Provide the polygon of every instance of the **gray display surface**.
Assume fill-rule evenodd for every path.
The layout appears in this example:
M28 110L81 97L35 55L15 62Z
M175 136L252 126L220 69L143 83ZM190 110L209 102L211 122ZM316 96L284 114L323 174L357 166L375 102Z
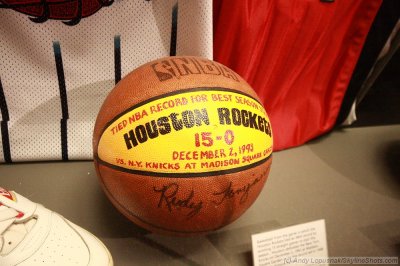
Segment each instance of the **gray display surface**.
M269 178L260 196L250 209L236 221L220 230L203 236L184 238L162 236L151 234L133 224L117 211L107 199L98 182L93 162L59 162L0 165L0 186L16 192L57 212L96 235L106 244L113 256L115 265L252 265L251 236L253 234L320 219L325 219L326 226L329 256L400 256L400 125L388 126L341 129L300 147L274 153L271 171Z

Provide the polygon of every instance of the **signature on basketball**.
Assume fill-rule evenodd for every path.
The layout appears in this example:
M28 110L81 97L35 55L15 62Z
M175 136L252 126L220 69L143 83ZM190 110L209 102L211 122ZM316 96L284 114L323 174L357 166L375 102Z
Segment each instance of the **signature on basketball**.
M193 200L194 196L194 192L193 190L185 197L178 197L179 187L178 183L171 183L167 185L164 185L160 188L153 187L154 191L160 194L160 196L158 204L158 208L166 207L170 213L174 209L178 210L185 209L191 210L185 215L189 219L200 213L203 206L203 202L201 201L196 202Z
M233 189L233 183L234 182L230 181L227 187L221 191L217 191L212 194L215 196L220 197L218 201L213 200L213 202L216 206L220 205L226 200L232 199L237 196L240 196L239 202L242 204L246 202L249 196L249 194L251 190L256 184L260 182L265 174L263 172L262 174L255 178L253 181L246 184L238 188Z

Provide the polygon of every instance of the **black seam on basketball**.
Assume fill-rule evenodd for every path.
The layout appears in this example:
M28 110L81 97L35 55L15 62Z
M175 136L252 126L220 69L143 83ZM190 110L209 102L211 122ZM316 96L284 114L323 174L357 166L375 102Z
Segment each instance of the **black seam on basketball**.
M252 99L258 103L262 106L262 104L255 98L243 92L233 89L226 88L220 87L194 87L196 88L191 88L178 90L167 93L150 98L135 105L127 109L116 116L112 119L106 124L101 132L100 137L101 138L103 134L109 126L117 120L124 115L129 112L150 102L166 97L172 96L174 95L187 93L197 91L224 91L231 92L243 95ZM97 151L98 147L96 147Z
M109 168L123 172L142 175L158 177L175 178L197 177L214 176L234 173L246 170L257 166L262 164L272 157L272 152L269 156L261 160L248 165L230 169L214 171L207 172L187 173L169 173L157 172L145 171L130 169L114 165L100 159L96 153L95 158L99 164L101 164Z

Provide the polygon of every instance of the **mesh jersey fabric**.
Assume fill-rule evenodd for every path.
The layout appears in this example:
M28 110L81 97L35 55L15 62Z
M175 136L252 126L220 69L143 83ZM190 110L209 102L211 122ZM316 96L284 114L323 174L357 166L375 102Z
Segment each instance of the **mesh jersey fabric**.
M381 4L380 0L334 1L303 0L283 1L243 0L215 0L214 5L214 59L230 67L237 72L252 85L262 100L269 115L274 135L274 150L279 150L299 145L328 131L334 126L345 92L369 30L376 14Z
M154 59L170 55L172 46L178 55L194 55L212 58L212 1L188 1L156 0L148 1L142 0L96 1L90 0L48 1L32 0L28 6L24 6L21 1L1 0L0 16L1 50L0 82L1 140L0 161L7 162L49 160L79 160L92 158L92 134L95 120L100 106L108 93L119 79L140 65ZM172 25L174 8L180 10L175 18L177 31L176 44L172 42Z

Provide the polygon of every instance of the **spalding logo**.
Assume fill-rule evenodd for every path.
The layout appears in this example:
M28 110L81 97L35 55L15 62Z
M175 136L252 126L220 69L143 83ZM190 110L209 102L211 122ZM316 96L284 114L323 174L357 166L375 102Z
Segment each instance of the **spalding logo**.
M113 0L0 0L0 8L9 8L30 16L30 20L37 23L43 23L49 19L62 20L68 20L63 22L65 24L71 26L78 24L81 19L92 15L101 9L102 7L109 6L115 1Z
M154 72L157 76L161 82L174 78L179 79L182 77L189 75L195 75L202 74L218 76L223 76L234 80L239 81L236 73L224 66L208 60L202 60L197 58L191 57L185 58L171 58L160 61L153 64L151 66Z

